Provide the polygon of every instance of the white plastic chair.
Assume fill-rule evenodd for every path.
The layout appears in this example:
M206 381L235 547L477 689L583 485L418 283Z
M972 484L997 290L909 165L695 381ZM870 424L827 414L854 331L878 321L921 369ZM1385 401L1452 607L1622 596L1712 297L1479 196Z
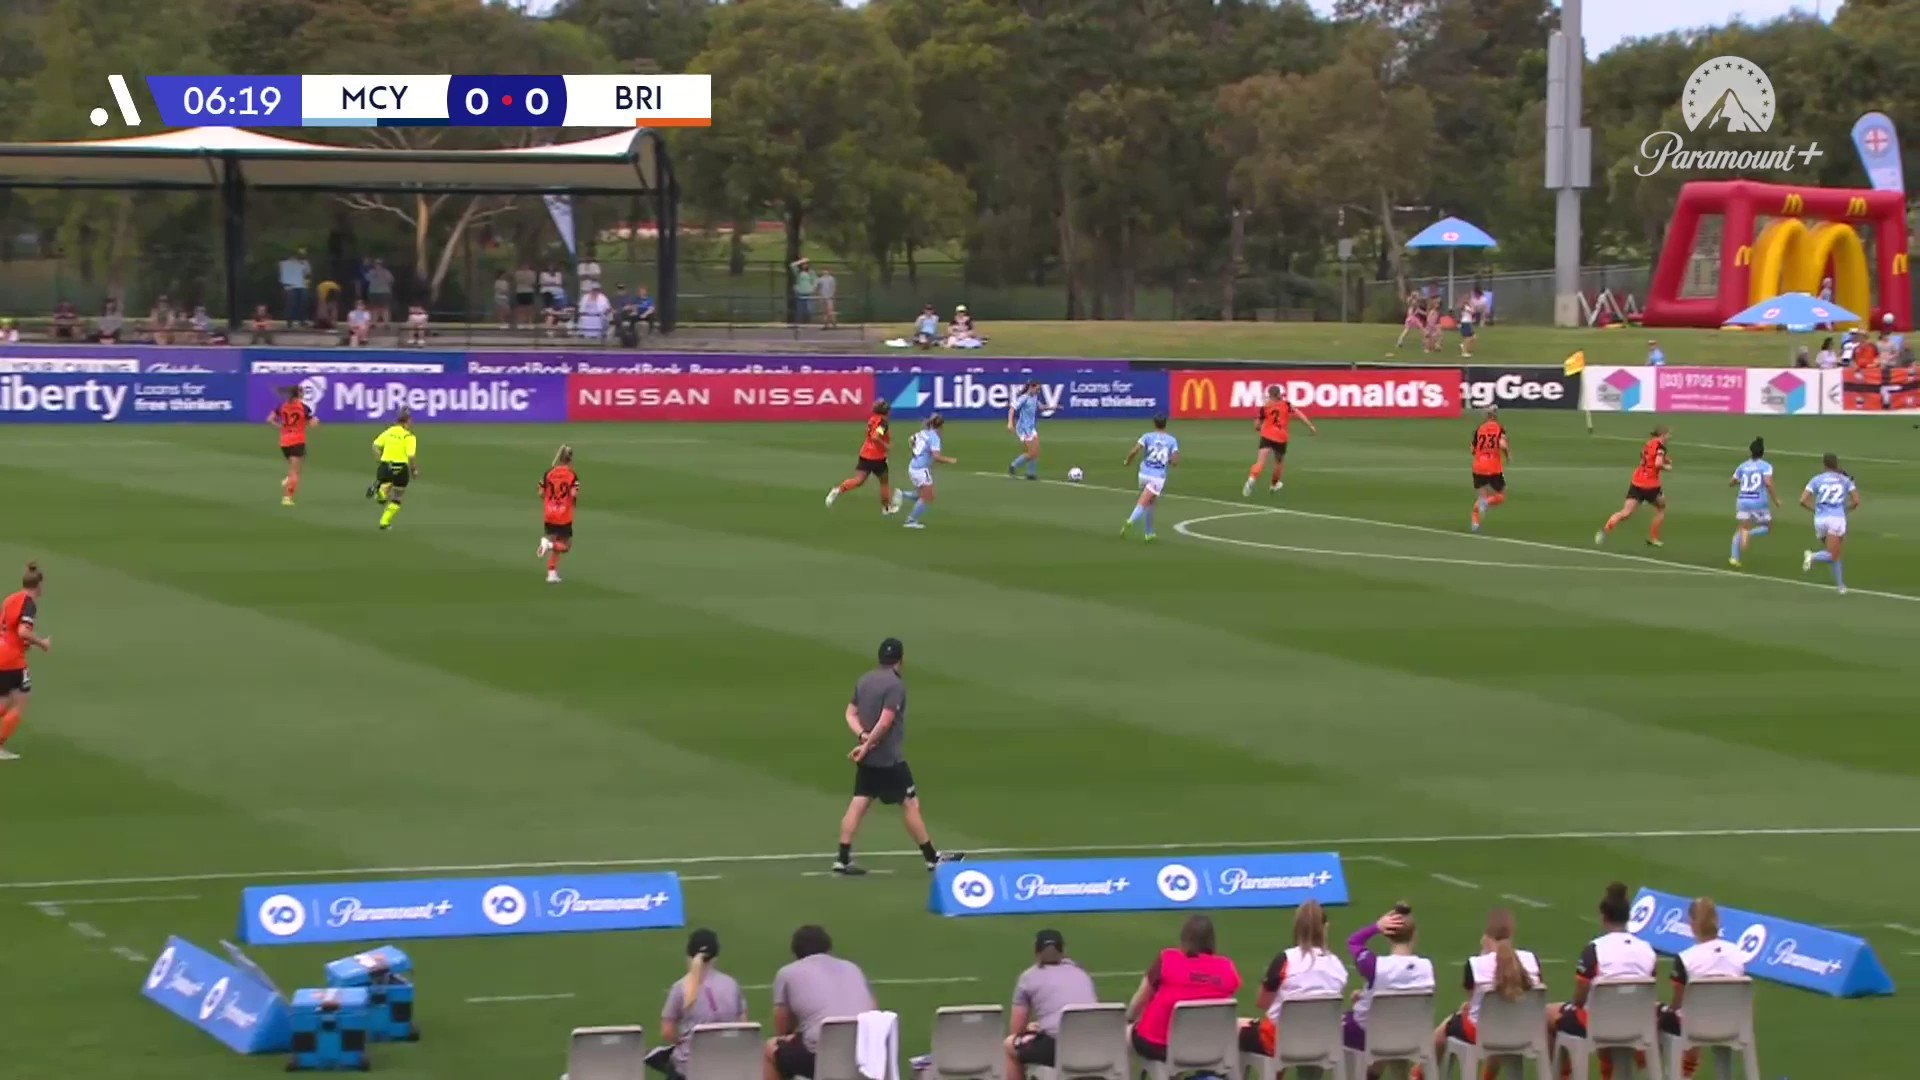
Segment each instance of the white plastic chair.
M1485 994L1476 1027L1477 1043L1469 1043L1449 1036L1440 1066L1440 1077L1444 1080L1449 1074L1449 1063L1456 1063L1461 1080L1479 1080L1483 1064L1492 1063L1518 1080L1524 1076L1525 1062L1532 1060L1543 1080L1551 1079L1551 1049L1545 1025L1546 993L1544 987L1534 987L1514 1001L1493 993Z
M812 1080L864 1080L859 1071L857 1059L857 1047L858 1023L856 1017L837 1017L824 1019L815 1054L815 1068Z
M1128 1080L1130 1064L1130 1053L1124 1004L1105 1003L1068 1006L1062 1012L1053 1068L1033 1066L1029 1071L1036 1080Z
M751 1022L701 1024L693 1028L689 1035L687 1063L685 1073L687 1080L757 1080L762 1074L763 1043L760 1024Z
M1003 1008L997 1004L938 1008L935 1016L931 1052L933 1074L941 1080L979 1080L996 1076L1004 1069L1004 1032Z
M1438 1067L1433 1059L1434 993L1430 989L1416 992L1378 993L1373 995L1365 1026L1366 1046L1364 1050L1346 1050L1346 1068L1349 1077L1366 1077L1375 1063L1394 1066L1386 1074L1409 1074L1413 1066L1420 1066L1425 1076L1438 1076Z
M1335 1080L1347 1080L1343 1035L1344 998L1339 994L1302 996L1285 999L1282 1022L1277 1026L1274 1057L1242 1051L1243 1062L1256 1080L1273 1080L1281 1070L1292 1070L1296 1077L1331 1077Z
M1662 1080L1663 1072L1659 1058L1655 982L1651 980L1594 980L1586 1006L1588 1035L1583 1038L1562 1033L1557 1036L1557 1052L1570 1058L1571 1080L1588 1080L1593 1054L1606 1054L1612 1059L1614 1080L1631 1080L1638 1074L1637 1061L1644 1054L1646 1075L1653 1080Z
M1134 1076L1143 1073L1151 1080L1167 1080L1190 1073L1204 1072L1226 1077L1238 1077L1240 1073L1236 1003L1230 998L1181 1002L1174 1007L1169 1029L1166 1062L1136 1059Z
M1680 1077L1683 1053L1692 1046L1711 1050L1714 1060L1714 1075L1721 1080L1730 1080L1734 1075L1734 1058L1741 1058L1745 1080L1760 1080L1753 1026L1753 983L1748 977L1691 980L1686 986L1683 1002L1682 1033L1678 1038L1662 1032L1659 1037L1664 1066L1669 1076Z
M576 1028L570 1037L567 1060L567 1071L561 1080L642 1080L645 1074L645 1045L643 1028L639 1025Z

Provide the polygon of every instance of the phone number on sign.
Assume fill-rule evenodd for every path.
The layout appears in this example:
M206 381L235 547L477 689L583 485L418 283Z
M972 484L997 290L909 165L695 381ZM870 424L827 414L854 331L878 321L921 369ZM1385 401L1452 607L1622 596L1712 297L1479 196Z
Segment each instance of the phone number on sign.
M1657 388L1661 390L1686 391L1739 391L1744 389L1746 376L1745 369L1703 369L1685 370L1663 369L1657 373Z

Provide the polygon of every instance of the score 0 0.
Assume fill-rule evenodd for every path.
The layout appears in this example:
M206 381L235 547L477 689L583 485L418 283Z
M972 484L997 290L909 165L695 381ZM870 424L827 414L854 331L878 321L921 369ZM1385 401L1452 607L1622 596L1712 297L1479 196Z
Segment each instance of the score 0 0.
M449 83L448 117L454 125L504 127L527 126L561 126L566 112L566 93L563 77L500 76L496 77L457 77Z

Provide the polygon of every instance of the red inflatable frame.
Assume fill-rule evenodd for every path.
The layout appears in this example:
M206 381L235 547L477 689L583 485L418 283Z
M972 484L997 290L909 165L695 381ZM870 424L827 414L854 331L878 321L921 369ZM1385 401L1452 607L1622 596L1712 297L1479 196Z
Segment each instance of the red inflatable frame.
M1681 188L1642 314L1645 326L1718 327L1737 312L1783 291L1816 291L1822 277L1834 277L1836 302L1858 313L1869 314L1865 257L1854 224L1870 222L1874 229L1879 304L1869 312L1875 326L1889 312L1899 330L1913 327L1905 197L1901 192L1772 184L1738 180L1719 182L1689 182ZM1718 292L1714 297L1684 298L1680 295L1703 215L1724 215ZM1762 216L1774 219L1758 237L1753 228Z

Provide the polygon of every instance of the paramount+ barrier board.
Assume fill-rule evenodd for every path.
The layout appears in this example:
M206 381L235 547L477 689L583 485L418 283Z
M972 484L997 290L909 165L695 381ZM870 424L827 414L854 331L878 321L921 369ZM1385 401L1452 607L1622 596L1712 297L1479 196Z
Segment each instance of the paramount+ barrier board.
M1310 898L1328 906L1348 903L1348 892L1340 857L1333 853L1288 853L1280 854L1212 855L943 863L936 870L929 892L928 911L948 917L1121 911L1202 910L1297 907Z
M249 887L243 891L237 931L243 944L286 945L410 939L614 931L675 928L685 925L680 878L673 872L526 876L522 877L412 880Z

